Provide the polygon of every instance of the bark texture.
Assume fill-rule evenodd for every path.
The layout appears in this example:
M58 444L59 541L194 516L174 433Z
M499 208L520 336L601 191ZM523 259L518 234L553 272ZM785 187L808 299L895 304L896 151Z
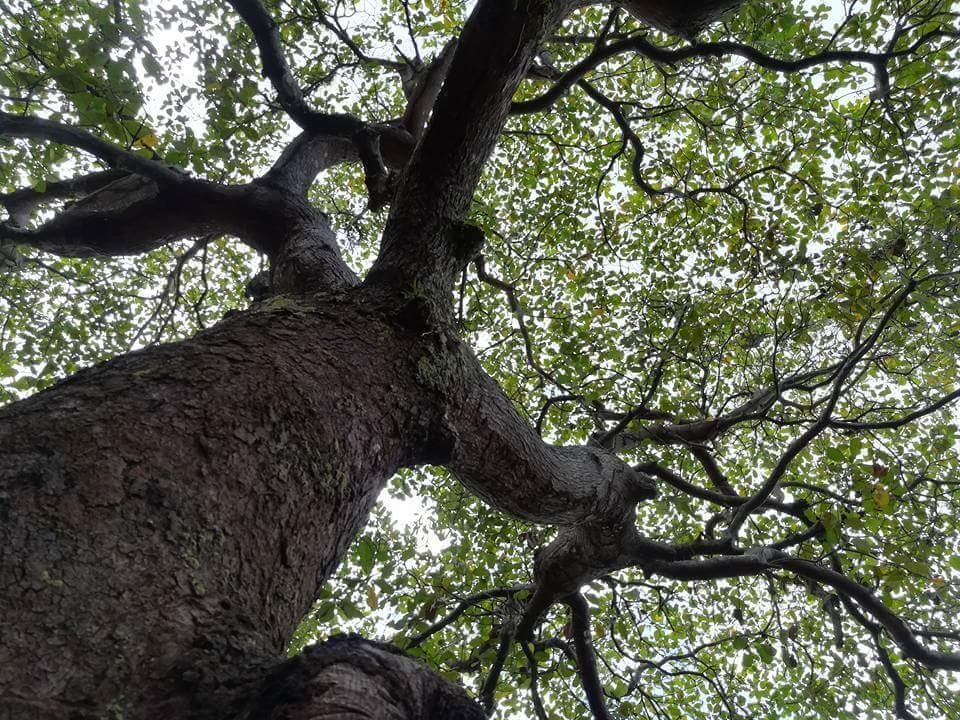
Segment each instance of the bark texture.
M742 0L621 0L620 4L638 19L668 33L679 35L691 39L710 24L715 22L725 14L734 10L742 4Z
M137 352L79 374L49 391L1 411L0 423L0 589L5 615L0 631L0 705L21 718L30 708L40 717L186 717L204 715L246 671L255 672L281 658L289 636L360 527L385 480L401 466L422 462L432 441L435 395L417 383L415 337L384 320L368 293L358 292L298 299L286 297L233 318L187 342Z
M409 108L399 123L376 125L310 108L285 59L276 24L260 0L230 0L253 34L281 107L305 129L263 178L242 187L205 182L50 120L0 114L0 134L70 144L119 169L56 190L64 197L94 189L93 194L32 231L19 226L37 205L31 193L0 198L15 208L18 225L0 225L0 238L70 256L135 254L201 232L232 234L271 257L271 297L190 340L134 353L82 372L54 388L0 412L0 718L164 719L369 718L472 720L483 715L461 692L387 647L343 638L284 664L284 645L362 525L383 484L398 468L428 463L448 466L468 488L505 513L562 528L538 562L537 598L524 622L590 578L631 561L626 551L636 548L635 503L654 494L653 482L601 447L556 447L543 443L452 330L449 296L454 280L479 249L483 236L463 222L481 174L509 113L512 98L542 43L576 2L480 0L460 36L409 85ZM333 164L361 160L369 180L383 180L370 204L393 201L379 256L363 285L344 262L324 215L309 205L305 194L317 173Z
M317 718L349 718L353 720L482 720L487 716L464 692L390 646L366 641L356 637L337 636L278 667L269 675L240 714L240 720L283 718L287 720L313 720Z

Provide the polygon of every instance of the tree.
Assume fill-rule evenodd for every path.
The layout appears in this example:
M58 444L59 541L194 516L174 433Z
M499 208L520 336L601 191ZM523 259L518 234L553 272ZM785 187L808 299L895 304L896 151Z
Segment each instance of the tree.
M0 135L4 320L0 348L7 404L0 412L0 715L13 718L482 717L499 705L503 717L956 717L960 589L956 401L958 390L957 13L953 2L841 3L511 1L384 3L237 0L159 5L0 1ZM413 496L430 511L430 532L398 525L376 501L386 486L394 499ZM342 635L284 663L285 653L340 627L383 638L404 649ZM448 680L472 687L477 703Z

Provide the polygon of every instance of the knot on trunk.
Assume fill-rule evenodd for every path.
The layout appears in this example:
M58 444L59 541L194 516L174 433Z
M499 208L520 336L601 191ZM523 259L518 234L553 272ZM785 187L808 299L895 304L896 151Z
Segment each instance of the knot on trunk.
M709 25L720 20L722 16L736 9L742 4L742 0L624 0L620 4L636 18L665 32L691 40Z
M483 710L459 688L391 645L366 640L357 635L336 635L321 644L306 649L303 654L284 663L275 669L262 684L243 712L238 715L239 720L269 718L348 717L397 720L485 720Z
M653 478L633 468L616 455L602 448L591 446L572 446L558 448L558 452L567 459L567 467L576 468L584 479L590 478L592 500L583 507L578 525L588 526L595 525L618 526L633 521L633 510L637 502L654 498L656 494L656 484Z
M477 226L462 222L453 222L447 233L448 240L457 266L457 271L461 272L479 253L485 241L485 236L483 230Z
M635 523L634 510L637 502L655 497L656 487L654 479L635 470L615 455L597 447L564 448L564 450L586 455L598 466L594 501L579 522L561 527L555 539L536 553L534 564L538 602L543 603L542 611L562 598L576 592L585 584L629 563L629 557L638 533Z

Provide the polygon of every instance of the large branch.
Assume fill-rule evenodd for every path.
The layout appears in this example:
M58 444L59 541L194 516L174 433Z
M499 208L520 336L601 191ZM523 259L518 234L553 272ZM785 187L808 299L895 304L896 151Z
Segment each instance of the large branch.
M36 208L49 202L86 195L102 188L127 175L126 171L115 169L111 170L93 172L70 179L46 183L45 189L24 188L8 193L0 194L0 204L6 208L11 222L18 226L26 226Z
M147 178L132 173L113 181L74 203L34 230L0 223L0 238L68 257L137 255L182 238L212 233L234 234L259 250L270 252L277 240L275 232L283 211L279 206L271 210L265 191L253 186L232 187L194 180L174 186L162 186Z
M593 521L614 525L632 521L632 509L637 500L653 497L654 482L602 448L586 446L555 446L543 441L465 346L460 344L458 357L446 362L451 368L424 369L425 376L434 372L449 372L450 386L459 389L450 411L451 437L455 439L448 465L465 486L492 506L516 517L535 522L571 526Z
M402 289L423 288L441 304L448 304L448 293L465 260L449 230L462 221L468 211L485 162L495 146L508 114L511 98L528 69L542 41L562 18L568 3L537 0L515 3L498 0L480 0L464 27L447 78L434 109L433 116L403 178L382 238L381 252L370 273L370 280Z
M342 259L336 239L323 215L312 208L303 198L261 183L233 187L193 179L175 186L158 184L152 180L133 174L112 182L70 206L36 229L29 229L0 223L0 239L69 257L138 255L180 239L210 234L230 234L271 257L273 291L277 292L353 286L358 279Z
M211 222L216 206L211 204L189 205L190 193L162 192L154 181L136 175L130 175L105 187L58 214L34 230L7 224L0 225L0 238L62 256L69 257L137 255L190 235L199 235L212 229Z
M113 167L123 168L132 172L152 179L159 183L176 185L186 181L189 177L177 169L157 161L146 158L104 140L81 129L33 116L21 116L0 112L0 135L14 137L45 140L75 147L94 155Z
M0 409L0 497L4 498L0 540L0 718L109 718L119 706L126 718L222 718L231 697L247 672L257 675L285 655L290 636L360 529L384 484L400 466L420 461L421 430L438 411L437 402L414 382L421 338L391 326L374 300L358 291L262 305L234 316L188 340L146 348L83 371L50 389ZM232 717L272 717L266 710Z
M262 178L263 181L297 194L305 194L313 183L317 175L324 170L342 163L358 161L358 155L356 147L350 139L333 135L314 134L305 131L292 140L285 148L279 158Z
M228 0L250 29L257 44L263 66L263 73L277 92L280 105L298 125L312 133L328 134L348 138L363 127L363 123L353 115L338 113L322 113L310 107L290 69L283 52L277 24L259 0Z
M619 4L641 21L669 33L678 35L690 39L707 26L716 21L723 15L741 6L742 0L620 0Z

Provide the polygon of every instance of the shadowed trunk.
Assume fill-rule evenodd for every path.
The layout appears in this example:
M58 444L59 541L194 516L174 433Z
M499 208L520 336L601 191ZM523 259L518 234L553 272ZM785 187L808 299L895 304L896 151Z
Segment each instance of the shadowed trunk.
M283 658L286 641L362 525L385 480L401 466L423 461L430 446L436 396L416 381L417 336L391 326L367 291L298 299L283 297L230 319L189 341L137 352L79 374L50 390L0 412L0 589L5 615L0 630L0 705L19 718L31 707L39 717L184 717L232 701L233 685Z
M201 232L232 234L271 257L271 298L187 341L136 352L80 373L40 395L0 410L0 719L318 719L472 720L484 715L461 691L388 646L342 638L284 662L286 642L362 526L385 481L402 466L446 464L470 490L505 513L562 527L538 564L538 593L525 622L584 582L633 560L635 503L654 494L653 482L601 447L554 447L543 442L453 332L449 297L455 279L481 246L482 233L464 224L480 175L506 121L513 96L541 45L575 3L482 1L411 103L399 146L395 127L369 126L348 115L325 115L310 109L283 59L277 25L257 0L230 0L254 34L267 75L284 110L306 130L262 179L245 186L223 186L195 179L52 121L2 115L8 135L73 144L136 176L91 175L101 194L35 230L5 226L6 238L67 256L134 254ZM389 178L382 200L393 203L377 260L362 287L343 260L325 219L305 198L316 172L357 155L374 178ZM650 22L664 22L647 3L635 3ZM406 162L395 194L387 172L401 165ZM724 9L735 2L699 2L681 5ZM431 125L419 135L431 107ZM23 211L23 196L9 201Z

